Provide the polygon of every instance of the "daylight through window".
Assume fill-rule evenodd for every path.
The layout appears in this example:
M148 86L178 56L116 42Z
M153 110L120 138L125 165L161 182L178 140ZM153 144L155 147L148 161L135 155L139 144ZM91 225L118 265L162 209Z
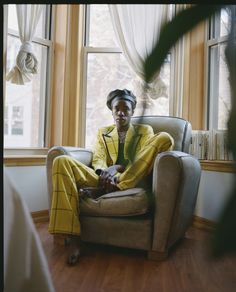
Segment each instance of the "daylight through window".
M13 84L6 80L6 92L4 104L4 148L25 148L44 147L45 125L45 111L48 95L48 80L49 58L49 51L51 46L50 35L50 5L43 5L43 9L38 23L33 41L33 49L38 61L38 73L33 75L33 80L23 85ZM15 3L8 6L8 23L7 46L7 51L6 74L10 71L15 64L17 54L21 45L17 20L16 7Z
M130 67L128 63L117 44L109 12L108 5L99 4L97 5L86 5L86 38L84 50L85 52L85 70L84 83L86 103L86 147L92 147L95 139L97 128L114 123L111 114L106 105L106 97L111 90L118 89L122 89L126 88L133 91L138 100L138 105L135 112L135 116L141 114L142 87L139 79ZM160 76L167 86L167 94L155 99L150 99L147 110L144 114L149 115L169 115L169 99L170 77L170 68L171 58L169 54L161 71Z

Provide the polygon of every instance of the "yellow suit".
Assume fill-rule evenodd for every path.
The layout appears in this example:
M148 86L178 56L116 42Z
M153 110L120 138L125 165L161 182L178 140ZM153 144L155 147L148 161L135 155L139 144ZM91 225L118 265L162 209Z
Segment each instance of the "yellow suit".
M88 167L69 156L63 155L54 159L53 166L53 192L52 203L49 226L49 232L53 233L80 234L79 209L78 187L93 186L97 186L99 177L95 171L99 169L104 169L115 164L117 160L119 140L117 129L115 125L110 126L99 129L94 151L92 165L93 168ZM133 125L131 123L127 132L124 147L124 158L127 159L128 163L124 172L116 174L119 178L118 188L122 190L136 186L138 182L148 174L152 168L155 158L158 153L172 149L174 142L172 137L167 132L162 132L154 134L151 126L147 125Z
M134 187L140 179L147 175L153 165L155 157L158 153L172 149L174 142L172 137L167 132L161 132L154 135L152 127L148 125L133 125L131 124L127 132L124 147L124 158L128 160L129 162L124 173L120 174L118 173L120 181L118 186L121 190ZM98 131L97 141L94 152L92 165L95 170L100 169L104 169L116 163L118 155L118 149L119 139L117 129L115 125L102 128Z

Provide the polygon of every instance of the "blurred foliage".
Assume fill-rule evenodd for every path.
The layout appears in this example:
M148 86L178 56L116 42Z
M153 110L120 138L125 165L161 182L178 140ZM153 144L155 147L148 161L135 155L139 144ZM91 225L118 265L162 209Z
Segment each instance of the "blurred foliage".
M236 174L232 188L232 192L230 197L222 213L217 226L213 239L212 248L213 246L213 255L220 256L226 253L232 252L236 252ZM227 44L225 52L226 60L229 72L229 78L231 93L231 101L232 105L228 122L228 148L232 151L233 155L234 161L236 161L236 100L236 17L235 13L236 9L231 6L231 27L227 42ZM236 170L236 165L234 165L234 166Z
M151 82L159 72L164 60L172 47L174 46L179 39L201 22L208 19L217 12L218 12L226 5L211 5L197 4L180 12L169 22L162 28L159 39L153 50L146 59L144 66L145 78L147 83ZM231 252L236 252L236 178L232 187L232 193L222 212L222 213L216 227L216 230L213 235L212 248L212 254L216 257ZM228 6L231 11L231 30L228 39L225 53L230 76L230 81L232 105L228 122L228 148L233 152L234 162L236 159L236 132L236 46L235 42L236 36L236 31L235 14L233 11L233 6Z
M220 11L223 6L221 5L195 5L178 13L171 21L167 23L163 26L160 34L159 39L151 53L148 56L145 61L144 67L145 77L147 83L151 82L152 80L159 71L166 57L170 50L183 35L193 29L196 25L205 20L215 13L215 12Z

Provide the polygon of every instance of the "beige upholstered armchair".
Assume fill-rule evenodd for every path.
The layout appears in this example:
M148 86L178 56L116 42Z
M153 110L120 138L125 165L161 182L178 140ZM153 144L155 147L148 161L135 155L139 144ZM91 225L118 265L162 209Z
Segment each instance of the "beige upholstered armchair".
M188 154L191 138L192 129L190 123L183 119L175 117L159 116L147 116L142 119L142 123L148 124L152 126L155 132L165 131L171 134L175 142L174 150L161 153L157 155L154 164L152 178L152 200L147 198L146 190L137 188L122 192L107 194L96 200L88 199L80 201L80 217L82 233L81 236L83 241L99 243L144 250L148 251L148 259L161 260L167 257L169 249L180 239L184 237L185 232L191 223L196 201L201 172L199 161L194 157ZM83 148L55 146L49 150L47 158L47 174L48 184L49 206L51 206L52 184L52 176L51 172L53 160L56 156L67 154L90 166L92 158L92 152ZM139 122L139 117L132 117L132 123Z

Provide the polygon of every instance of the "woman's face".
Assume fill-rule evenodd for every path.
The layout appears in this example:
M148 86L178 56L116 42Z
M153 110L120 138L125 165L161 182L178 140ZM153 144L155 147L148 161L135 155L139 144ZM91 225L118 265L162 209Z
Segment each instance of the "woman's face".
M118 130L127 130L129 127L131 118L134 112L131 102L124 100L114 99L114 101L112 103L112 114Z

